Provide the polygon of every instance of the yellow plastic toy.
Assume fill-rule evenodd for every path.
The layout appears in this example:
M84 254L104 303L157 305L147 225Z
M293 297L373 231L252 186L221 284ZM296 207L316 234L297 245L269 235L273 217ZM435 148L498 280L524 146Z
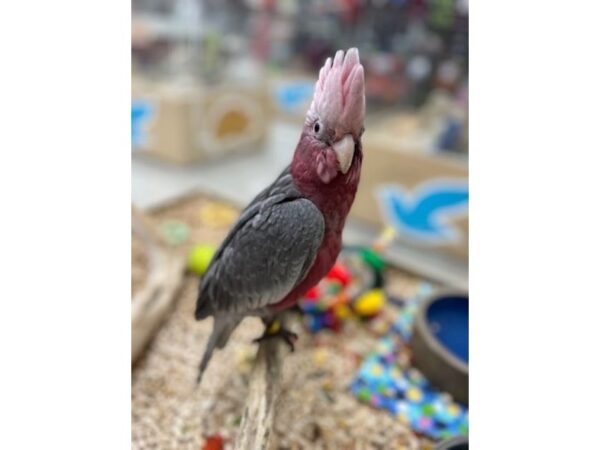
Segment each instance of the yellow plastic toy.
M188 256L188 262L187 266L190 271L197 275L202 276L206 271L213 257L216 250L215 247L208 245L198 245L192 248Z
M353 308L360 317L370 317L379 313L385 304L385 295L381 289L375 289L368 291L355 300L353 304Z

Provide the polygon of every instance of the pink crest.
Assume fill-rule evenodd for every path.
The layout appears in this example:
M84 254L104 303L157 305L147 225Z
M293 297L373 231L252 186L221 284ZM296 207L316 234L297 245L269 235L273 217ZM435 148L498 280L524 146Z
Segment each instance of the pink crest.
M339 136L348 132L359 133L363 126L365 111L364 76L364 70L359 59L359 51L355 48L351 48L345 53L341 50L337 51L333 60L329 57L320 71L312 103L307 114L307 122L311 122L317 119L323 120L328 126L334 129Z

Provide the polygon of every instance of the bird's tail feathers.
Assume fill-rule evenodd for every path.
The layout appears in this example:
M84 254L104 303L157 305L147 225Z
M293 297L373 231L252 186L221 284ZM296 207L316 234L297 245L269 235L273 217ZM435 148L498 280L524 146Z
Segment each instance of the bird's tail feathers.
M216 315L214 319L213 329L207 344L201 361L199 366L199 370L197 378L197 383L200 383L204 372L211 358L215 348L222 349L227 343L230 336L239 323L239 319L235 319L228 317Z

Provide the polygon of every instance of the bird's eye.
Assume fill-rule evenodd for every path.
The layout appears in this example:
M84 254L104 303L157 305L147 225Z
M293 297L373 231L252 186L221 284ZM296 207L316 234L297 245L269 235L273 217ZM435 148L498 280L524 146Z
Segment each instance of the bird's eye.
M319 133L319 132L321 128L320 124L317 120L317 122L315 122L314 127L314 131L315 133Z

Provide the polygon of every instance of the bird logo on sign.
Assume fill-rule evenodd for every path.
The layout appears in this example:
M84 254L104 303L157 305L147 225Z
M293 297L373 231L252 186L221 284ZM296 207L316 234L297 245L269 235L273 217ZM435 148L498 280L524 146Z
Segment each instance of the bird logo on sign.
M150 102L138 100L134 100L132 103L131 116L131 140L133 149L139 149L148 145L147 130L149 121L151 120L154 115L154 110L153 106Z
M274 93L274 96L277 103L282 109L289 113L297 112L299 108L305 107L307 103L310 102L314 93L314 87L313 83L306 83L300 82L279 87Z
M381 187L378 192L378 198L385 220L397 231L399 235L425 244L440 245L456 243L463 239L462 233L451 224L454 219L468 215L468 181L463 179L453 180L437 179L418 186L410 192L404 188L397 185Z

